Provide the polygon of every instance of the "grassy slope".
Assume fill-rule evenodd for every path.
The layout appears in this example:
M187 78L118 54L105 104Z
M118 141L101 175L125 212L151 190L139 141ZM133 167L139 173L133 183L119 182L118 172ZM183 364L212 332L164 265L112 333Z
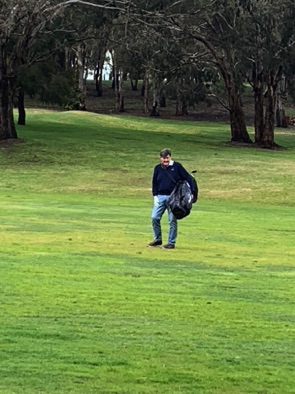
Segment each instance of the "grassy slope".
M140 118L113 117L75 112L63 113L31 110L28 115L28 127L19 130L19 136L26 142L9 148L0 148L1 178L0 182L1 278L0 310L1 314L1 351L0 393L294 393L294 257L294 131L279 132L276 141L289 149L276 152L231 148L224 144L228 138L228 127L221 124L166 121ZM146 248L146 243L151 239L150 216L151 205L150 182L152 169L158 160L158 151L165 146L172 148L175 159L180 161L189 169L197 169L201 197L191 215L180 223L177 249L170 251ZM162 229L167 232L166 217Z

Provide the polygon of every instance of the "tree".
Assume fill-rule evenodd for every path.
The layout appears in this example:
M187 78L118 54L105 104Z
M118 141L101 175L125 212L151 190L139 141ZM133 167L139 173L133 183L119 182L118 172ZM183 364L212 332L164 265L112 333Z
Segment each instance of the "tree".
M99 3L85 2L77 0L70 0L62 2L55 0L9 0L11 1L0 1L0 140L4 139L17 138L16 130L13 117L13 105L17 87L17 77L21 70L40 59L40 54L39 52L36 59L36 53L32 49L36 41L40 39L41 33L45 34L47 32L49 37L53 32L53 28L57 30L59 24L59 29L63 30L63 18L66 7L77 4L94 6L104 9L112 9L116 8L103 0ZM53 22L57 24L53 26Z
M236 2L232 0L230 1L219 0L208 5L208 7L203 9L200 17L196 9L197 17L193 14L184 18L185 24L179 24L184 31L198 43L202 45L208 52L203 59L215 66L224 82L224 87L227 94L227 103L220 101L229 113L231 132L231 141L236 142L251 143L246 125L242 102L242 81L240 72L241 50L239 36L239 29L242 22L240 17L239 8Z
M283 80L288 69L290 69L290 64L293 60L290 54L294 47L295 33L294 28L295 8L293 0L270 1L268 0L240 0L245 19L245 27L247 27L247 35L244 35L243 42L243 52L245 61L253 71L248 78L253 88L254 93L255 117L255 142L261 146L273 149L276 145L274 138L274 134L276 115L283 115L280 98L280 94L279 90L282 90Z
M217 0L210 2L203 0L191 0L169 1L165 2L138 0L130 12L129 17L142 22L142 29L155 32L163 37L170 33L176 42L182 41L185 49L188 43L191 48L191 42L195 41L195 56L196 66L199 61L210 63L210 67L215 67L223 80L227 95L227 103L224 104L230 115L231 140L237 142L251 142L246 126L241 97L241 77L238 66L241 59L240 54L240 49L237 44L239 35L237 28L240 24L239 9L235 0Z
M61 9L55 2L51 1L44 2L39 0L22 0L24 1L11 0L10 2L0 2L0 139L17 138L13 117L13 104L17 86L17 78L19 73L24 67L24 59L26 58L28 62L33 62L34 54L30 52L32 44L39 34L50 22Z

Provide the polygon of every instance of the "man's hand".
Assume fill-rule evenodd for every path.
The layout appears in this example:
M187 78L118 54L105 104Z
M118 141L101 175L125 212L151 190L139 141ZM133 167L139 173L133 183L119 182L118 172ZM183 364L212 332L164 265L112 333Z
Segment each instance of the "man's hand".
M153 198L154 202L154 206L158 206L159 205L159 201L158 196L154 196Z

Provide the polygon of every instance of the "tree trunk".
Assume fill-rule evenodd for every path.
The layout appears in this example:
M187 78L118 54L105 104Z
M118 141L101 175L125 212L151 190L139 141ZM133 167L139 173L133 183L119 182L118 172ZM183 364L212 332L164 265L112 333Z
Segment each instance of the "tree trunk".
M124 85L123 72L121 69L119 75L118 87L119 105L119 112L125 112L124 101Z
M99 49L97 60L97 66L95 72L95 76L94 74L95 79L97 95L98 97L102 97L103 93L102 84L103 78L103 74L104 64L106 57L106 52L105 45L101 45L103 46Z
M72 56L73 58L72 52L73 51L66 47L64 51L64 67L65 71L69 71L71 69L72 65L72 60L73 62Z
M265 114L265 118L263 134L261 138L261 140L259 144L264 147L269 149L273 149L275 145L274 142L274 138L275 116L275 109L276 95L272 77L271 76L269 82L268 80L267 91L267 101Z
M159 102L159 96L158 92L157 87L154 86L153 89L153 104L152 109L150 113L150 116L158 116L160 115L159 110L158 104Z
M263 70L261 66L259 61L253 63L252 68L252 74L251 83L253 88L254 96L254 137L255 143L260 143L263 134L264 126L264 96L263 92L264 88L263 81Z
M119 111L120 105L119 86L119 77L117 71L117 66L116 57L113 50L112 55L113 74L113 77L112 86L115 92L115 105L116 111Z
M279 127L284 128L288 127L286 123L285 116L286 118L285 111L283 108L278 108L277 106L276 111L276 127Z
M281 80L279 81L277 85L276 96L276 127L280 127L284 128L288 127L287 122L286 124L286 119L284 107L283 100L286 96L286 80L285 76L282 76Z
M160 96L159 106L162 108L165 108L166 106L166 98L162 93Z
M4 89L2 91L2 82L0 79L0 140L11 139L18 139L14 121L13 112L13 96Z
M82 42L78 47L77 52L76 50L77 58L77 64L78 84L79 90L81 93L79 107L79 109L84 110L86 109L85 99L86 97L86 85L84 77L85 65L86 54L85 51L85 46Z
M138 89L138 80L136 79L137 80L130 79L131 86L131 90L133 91L137 91Z
M160 115L158 109L158 103L159 102L155 101L152 107L152 109L150 113L150 116L158 116Z
M24 102L24 92L22 88L21 88L18 93L18 125L25 125L26 123L26 114Z
M115 99L116 110L119 111L120 107L120 101L119 84L119 79L116 74L116 76L114 80Z
M256 87L254 87L254 123L255 143L260 143L262 138L264 127L264 104L263 87L264 86L260 85Z
M0 50L0 140L11 139L17 139L17 135L13 115L13 107L15 87L15 78L9 78L7 75L7 61L5 49L2 47Z
M237 84L237 78L234 71L234 67L230 65L232 61L230 58L230 53L228 53L229 60L228 61L229 65L224 58L219 59L218 66L222 74L227 92L228 98L228 106L230 117L231 139L232 142L252 143L248 133L246 125L244 112L242 106L241 99L239 91Z
M124 75L123 70L118 67L117 64L117 60L116 55L114 51L111 52L113 69L113 74L115 78L113 79L115 92L115 96L116 110L119 112L125 112L124 103L124 92L123 83L124 83L123 79Z
M96 88L97 95L98 97L102 97L103 93L102 88L102 71L100 66L98 62L98 65L95 70L94 76Z
M183 116L187 116L188 114L188 107L186 103L184 101L182 104L181 111L181 115Z
M164 94L163 83L159 78L154 76L152 81L153 97L153 105L152 110L150 115L153 116L159 116L160 114L160 110L158 109L166 107L166 99Z
M144 88L144 113L148 113L149 109L149 81L148 72L146 72L144 76L144 80L143 84Z
M178 116L179 116L179 99L177 98L175 109L175 115Z
M141 88L141 96L143 96L144 98L145 94L145 82L143 81Z
M234 89L228 89L228 93L230 113L231 140L233 142L239 142L250 143L252 142L247 131L244 112L242 108L241 101L238 92Z

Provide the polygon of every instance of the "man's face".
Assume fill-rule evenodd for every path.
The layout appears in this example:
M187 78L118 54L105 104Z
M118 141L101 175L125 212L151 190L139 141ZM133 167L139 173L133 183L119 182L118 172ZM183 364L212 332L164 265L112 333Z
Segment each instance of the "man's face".
M171 156L169 155L165 157L160 157L160 162L162 166L167 167L168 167L169 163L171 159Z

